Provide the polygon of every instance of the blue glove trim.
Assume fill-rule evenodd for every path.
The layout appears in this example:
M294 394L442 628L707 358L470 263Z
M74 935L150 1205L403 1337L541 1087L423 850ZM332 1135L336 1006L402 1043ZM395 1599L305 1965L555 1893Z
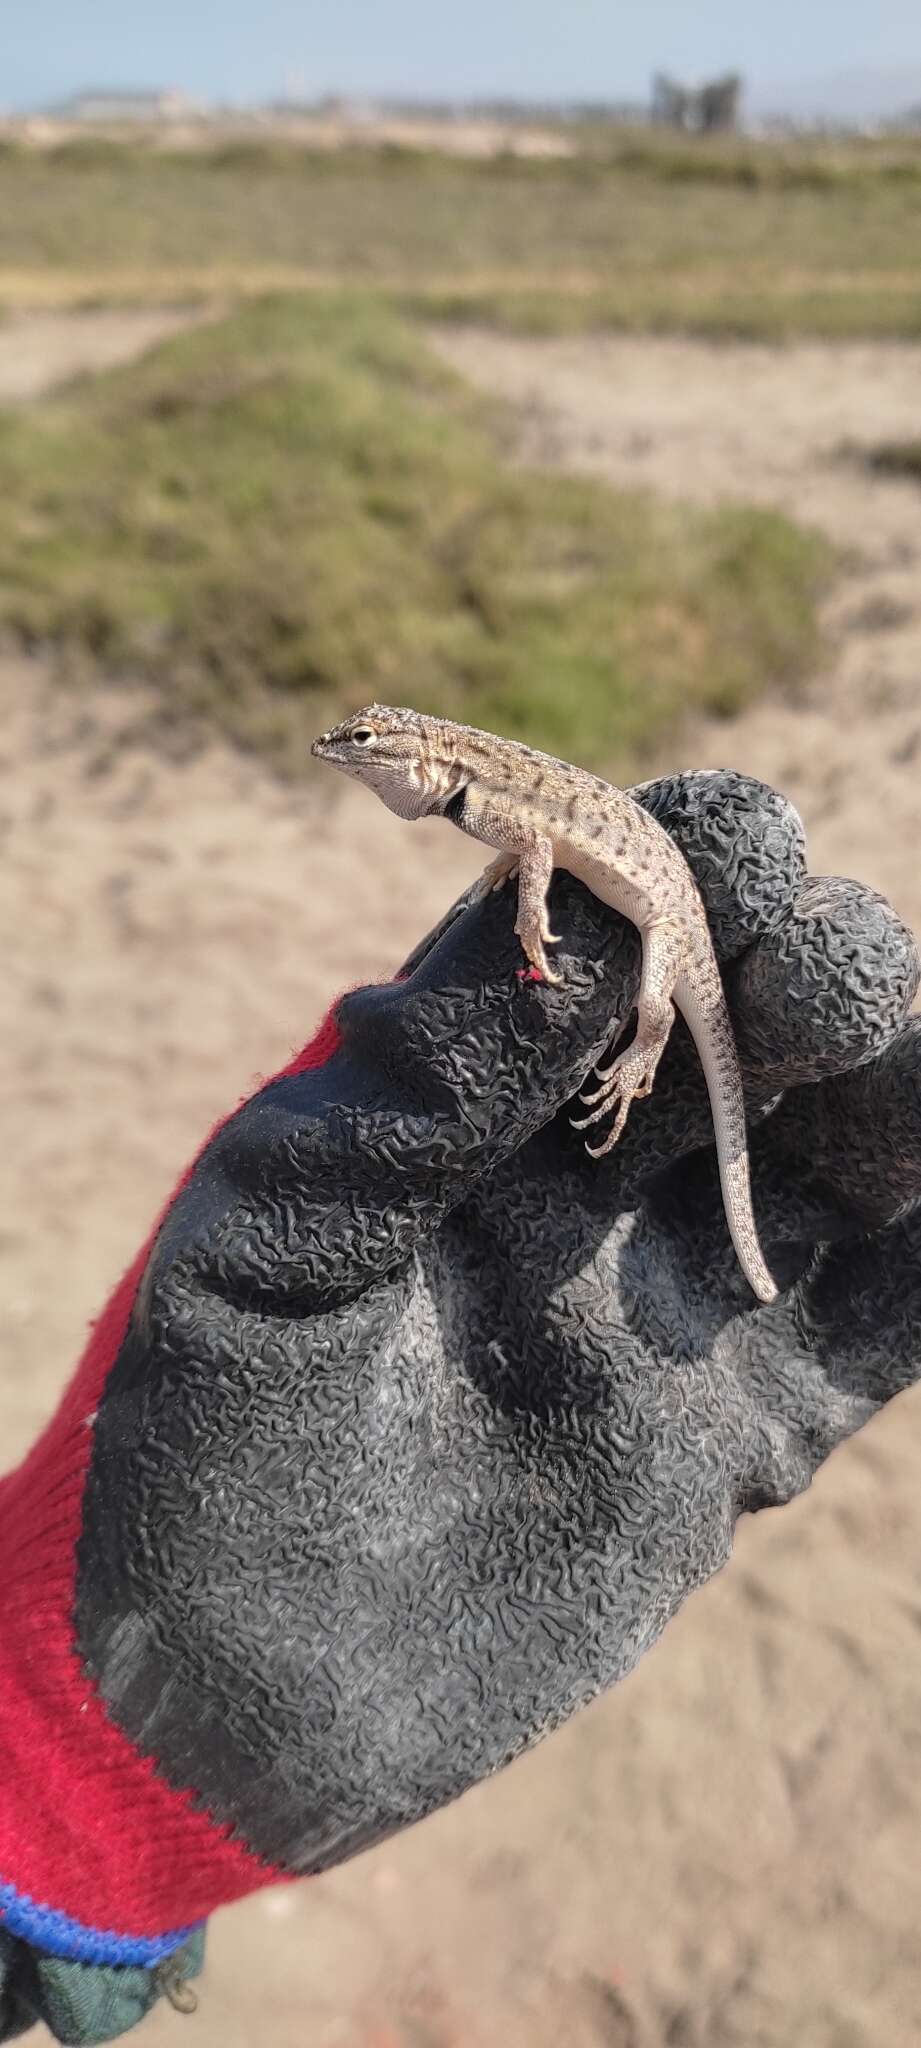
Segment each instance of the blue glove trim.
M12 1884L0 1882L0 1922L14 1934L55 1956L94 1963L152 1966L163 1960L186 1942L201 1923L151 1937L134 1936L88 1927L58 1910L38 1904L26 1894L20 1894Z

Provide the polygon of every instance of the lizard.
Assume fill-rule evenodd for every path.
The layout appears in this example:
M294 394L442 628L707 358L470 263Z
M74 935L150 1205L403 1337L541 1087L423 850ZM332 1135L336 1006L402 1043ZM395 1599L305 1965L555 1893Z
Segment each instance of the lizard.
M353 713L313 742L312 754L370 787L396 815L409 820L438 814L496 851L469 902L518 879L516 930L534 977L559 986L562 980L545 951L560 942L548 924L547 893L554 867L563 868L638 928L643 946L635 1037L608 1065L595 1068L598 1087L578 1096L588 1115L571 1121L581 1131L614 1114L610 1130L597 1146L584 1141L591 1158L603 1157L621 1137L631 1102L650 1093L677 1007L690 1029L703 1069L711 1104L722 1193L729 1230L741 1268L758 1300L768 1304L778 1294L760 1247L752 1206L742 1079L723 986L702 898L689 866L668 833L622 788L536 749L460 723L376 703ZM612 1024L611 1044L616 1046L629 1019L623 1016Z

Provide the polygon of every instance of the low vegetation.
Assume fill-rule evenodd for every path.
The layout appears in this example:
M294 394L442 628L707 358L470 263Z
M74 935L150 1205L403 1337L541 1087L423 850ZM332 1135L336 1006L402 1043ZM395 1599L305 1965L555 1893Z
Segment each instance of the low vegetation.
M626 771L691 706L729 711L767 684L794 681L816 656L816 600L830 566L825 543L773 513L734 507L707 513L511 465L505 417L449 375L409 324L372 295L282 296L244 305L220 321L185 333L129 367L80 381L25 410L0 413L0 626L28 645L54 648L63 663L152 679L164 718L176 727L207 722L299 769L309 735L334 712L376 696L448 712Z
M90 136L43 153L11 145L0 151L0 305L234 297L272 289L354 287L389 294L410 311L487 320L531 333L594 327L671 330L780 339L805 333L832 336L921 336L921 139L787 144L695 138L604 128L579 131L579 152L568 158L467 160L402 148L312 149L285 141L232 139L193 151L157 150Z

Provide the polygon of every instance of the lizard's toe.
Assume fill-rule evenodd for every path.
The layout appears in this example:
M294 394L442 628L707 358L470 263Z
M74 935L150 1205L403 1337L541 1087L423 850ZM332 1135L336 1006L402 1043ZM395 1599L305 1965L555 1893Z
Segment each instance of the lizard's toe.
M598 1103L609 1102L618 1094L616 1081L605 1080L598 1089L588 1092L584 1089L579 1093L579 1100L588 1107Z
M556 986L562 985L563 977L549 963L544 948L545 935L540 927L532 920L519 920L516 926L516 932L527 958L549 984Z
M622 1106L611 1130L599 1146L593 1147L586 1142L585 1149L588 1156L593 1159L600 1159L613 1149L622 1134L627 1114L627 1106Z
M578 1119L570 1118L572 1129L583 1130L603 1119L606 1115L610 1114L617 1101L617 1095L608 1091L598 1106L592 1109L586 1117ZM598 1099L583 1096L578 1099L587 1106L589 1102Z

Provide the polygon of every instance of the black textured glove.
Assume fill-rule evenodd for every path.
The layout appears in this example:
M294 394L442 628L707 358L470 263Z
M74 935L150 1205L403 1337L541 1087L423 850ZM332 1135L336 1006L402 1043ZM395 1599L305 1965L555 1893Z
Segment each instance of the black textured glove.
M787 1500L806 1485L827 1451L919 1373L921 1342L921 1022L905 1021L919 974L911 937L882 898L852 882L805 879L798 817L764 785L729 775L687 775L638 791L695 867L724 969L749 1099L753 1189L762 1241L783 1297L758 1310L730 1246L716 1175L707 1093L689 1037L677 1023L650 1102L635 1104L620 1147L593 1163L568 1122L572 1101L638 986L638 935L573 881L557 874L550 899L562 989L521 981L510 896L455 909L393 984L348 996L316 1048L244 1106L210 1142L106 1323L69 1415L87 1447L72 1529L79 1538L72 1665L94 1682L82 1753L92 1772L137 1765L130 1882L101 1860L90 1900L59 1884L48 1904L70 1921L165 1951L215 1904L284 1872L318 1870L418 1818L513 1757L630 1668L691 1590L725 1562L738 1513ZM57 1503L67 1443L58 1424L11 1485Z

